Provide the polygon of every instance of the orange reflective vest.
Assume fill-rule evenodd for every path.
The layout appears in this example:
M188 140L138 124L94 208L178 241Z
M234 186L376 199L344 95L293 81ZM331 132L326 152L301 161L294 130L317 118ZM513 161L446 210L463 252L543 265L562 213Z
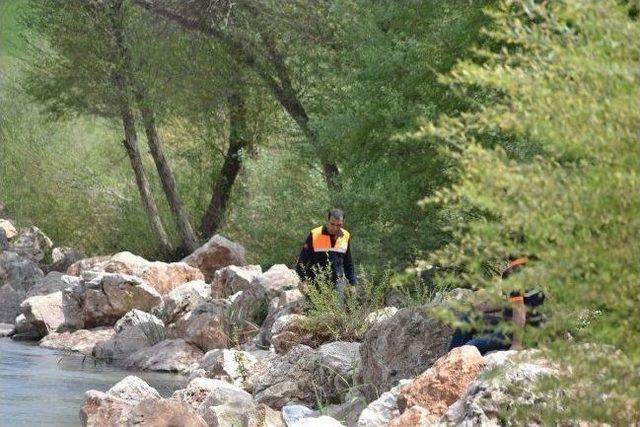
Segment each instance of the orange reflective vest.
M350 234L347 230L341 228L341 235L337 237L335 244L332 248L330 235L322 233L323 226L315 228L311 231L312 240L312 244L314 252L334 252L345 253L347 252Z

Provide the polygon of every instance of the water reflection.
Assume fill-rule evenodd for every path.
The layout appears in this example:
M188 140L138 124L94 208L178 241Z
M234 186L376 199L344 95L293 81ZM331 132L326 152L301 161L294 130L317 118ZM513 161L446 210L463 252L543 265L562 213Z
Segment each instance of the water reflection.
M186 379L180 375L152 372L136 372L124 370L75 353L66 353L40 347L32 343L15 342L5 338L0 338L0 426L60 426L79 425L78 413L86 391L90 389L105 391L129 374L138 376L157 389L162 396L169 397L176 389L185 386Z

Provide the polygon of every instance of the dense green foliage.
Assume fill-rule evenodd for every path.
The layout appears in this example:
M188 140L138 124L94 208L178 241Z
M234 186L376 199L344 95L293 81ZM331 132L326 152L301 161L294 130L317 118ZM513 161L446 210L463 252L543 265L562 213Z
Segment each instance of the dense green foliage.
M486 54L483 66L465 60L443 81L463 92L470 87L485 87L501 94L497 101L482 106L474 113L450 118L422 129L423 134L437 135L464 149L456 157L460 174L457 184L425 202L476 207L477 213L454 225L456 242L434 256L441 263L460 265L465 274L443 278L456 283L487 287L544 288L548 296L547 311L550 320L539 330L532 329L527 337L527 345L544 345L552 348L563 365L573 367L562 385L567 391L557 407L537 408L543 424L561 419L596 419L620 425L638 421L640 385L640 311L638 301L640 234L640 190L638 136L640 132L640 68L640 27L626 5L578 0L538 5L529 2L508 2L493 14L496 27L491 36L509 48ZM523 272L501 284L487 274L487 267L509 255L531 255L534 260ZM520 143L534 140L541 152L527 161L509 156L504 146L487 148L486 137L491 134ZM610 349L621 349L616 355Z

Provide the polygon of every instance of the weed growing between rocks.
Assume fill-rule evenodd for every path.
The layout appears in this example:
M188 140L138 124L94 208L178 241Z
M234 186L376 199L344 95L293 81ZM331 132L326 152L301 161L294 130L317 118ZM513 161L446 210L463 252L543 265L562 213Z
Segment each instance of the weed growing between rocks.
M345 285L345 295L344 302L340 301L339 296L331 279L331 273L326 269L317 271L315 279L307 281L304 287L304 292L308 300L308 307L306 311L307 319L301 322L300 327L317 335L320 341L360 341L370 325L366 318L372 313L385 307L385 298L391 288L390 285L389 274L385 273L376 278L371 278L365 274L360 274L358 286Z

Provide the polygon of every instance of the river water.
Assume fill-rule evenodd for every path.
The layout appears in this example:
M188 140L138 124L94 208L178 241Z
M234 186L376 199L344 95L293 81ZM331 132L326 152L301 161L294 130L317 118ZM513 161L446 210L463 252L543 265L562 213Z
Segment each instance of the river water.
M126 371L103 363L97 363L91 358L50 349L43 348L34 343L15 342L7 338L0 338L0 427L43 426L55 427L80 425L79 411L84 399L84 392L90 389L105 391L128 375L137 375L159 391L164 398L170 396L176 389L184 387L186 381L185 377L167 373Z

